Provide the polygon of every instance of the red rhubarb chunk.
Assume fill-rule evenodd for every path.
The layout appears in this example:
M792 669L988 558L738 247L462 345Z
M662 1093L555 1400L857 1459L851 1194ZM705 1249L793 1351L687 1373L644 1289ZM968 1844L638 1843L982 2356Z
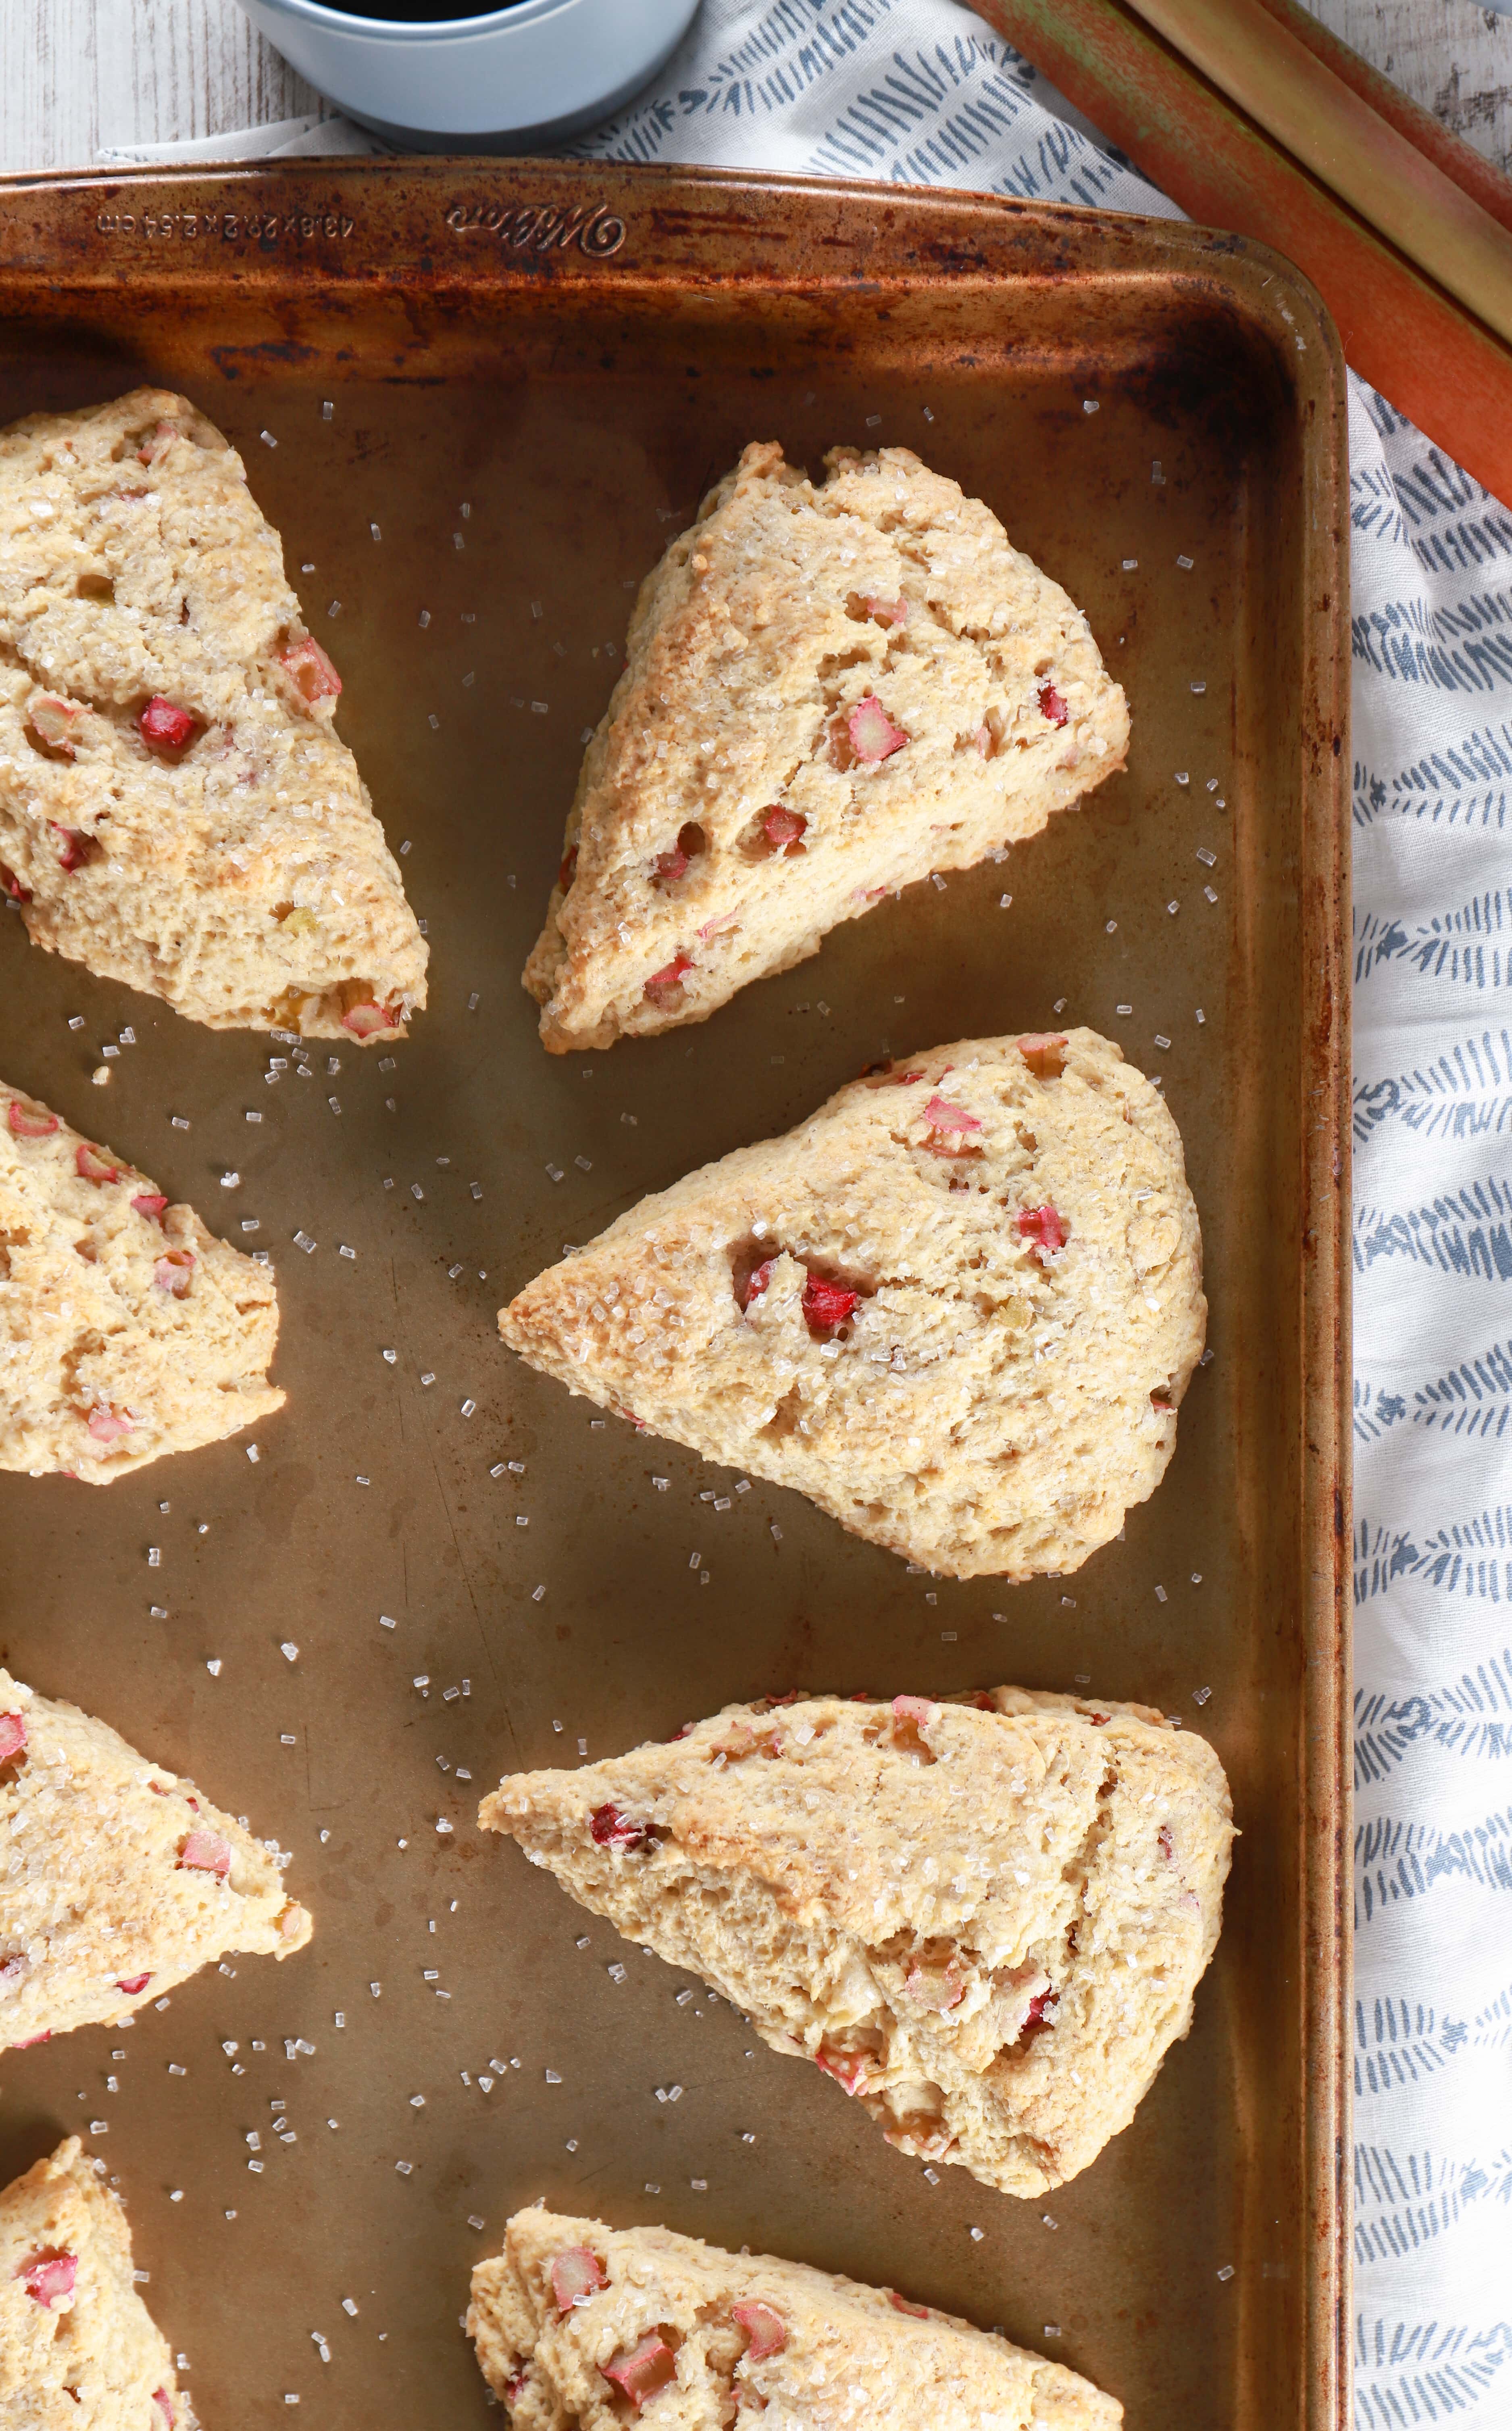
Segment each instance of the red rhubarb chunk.
M31 891L24 885L7 864L0 863L0 891L15 902L22 904L29 903L33 899Z
M922 1727L937 1710L931 1700L910 1695L896 1695L891 1702L891 1709L896 1719Z
M1038 693L1038 706L1043 716L1055 727L1063 727L1069 720L1069 707L1053 683L1048 682L1040 686Z
M1037 2034L1048 2030L1053 2021L1045 2013L1055 2003L1057 1996L1053 1986L1047 1986L1043 1991L1034 1996L1030 2002L1018 2038L1021 2043L1032 2039Z
M151 1970L126 1979L121 1979L117 1981L116 1988L127 1996L137 1996L153 1981Z
M340 696L342 689L341 680L327 654L312 637L307 636L281 652L278 662L291 679L304 699L310 704Z
M74 2293L78 2261L74 2254L58 2248L41 2248L17 2266L14 2275L22 2280L28 2295L50 2310L63 2298Z
M130 1202L132 1209L147 1220L160 1222L162 1212L167 1203L166 1195L154 1193L144 1193L134 1196Z
M942 1972L925 1970L916 1962L910 1969L906 1981L906 1987L909 1995L922 2007L943 2013L956 2006L965 1996L966 1986L955 1963L951 1962Z
M75 1151L75 1166L78 1177L98 1186L120 1180L120 1172L96 1148L86 1143L80 1143Z
M1157 1831L1157 1844L1164 1858L1169 1862L1173 1856L1173 1843L1171 1830L1169 1824L1162 1824Z
M159 460L175 439L180 436L176 427L170 422L159 420L154 432L144 439L137 451L138 459L142 464L150 466ZM144 493L134 493L139 495Z
M34 2047L47 2042L52 2038L52 2029L45 2029L37 2034L17 2041L11 2048L18 2050Z
M910 2317L923 2320L929 2318L927 2308L908 2302L895 2291L890 2289L887 2291L889 2303L897 2311Z
M29 714L30 724L42 743L66 754L71 760L74 756L73 729L82 712L78 706L55 696L41 696L33 701Z
M634 2350L623 2349L603 2369L605 2376L621 2389L638 2409L675 2379L675 2356L658 2333L648 2333Z
M528 2378L528 2369L523 2366L510 2376L506 2386L505 2395L507 2404L512 2408L527 2386Z
M861 1296L855 1290L809 1273L806 1283L802 1303L803 1316L808 1326L814 1330L832 1331L849 1319Z
M769 1285L776 1261L774 1257L768 1259L753 1271L747 1283L741 1303L742 1309L749 1308L751 1302L764 1294Z
M773 849L789 850L801 840L805 833L807 822L806 816L782 806L773 805L762 813L762 830Z
M154 696L141 711L138 722L142 739L149 748L160 753L174 754L181 752L193 735L197 722L191 713L162 696Z
M864 602L867 614L886 626L900 627L906 623L907 615L907 602L902 596L892 600L868 596Z
M852 746L858 761L869 765L879 764L905 746L910 738L905 731L893 724L879 699L873 695L868 695L849 714L848 730Z
M574 845L566 853L559 866L558 875L558 887L564 894L569 891L573 881L578 859L578 847Z
M757 2362L784 2350L788 2340L787 2325L780 2315L770 2305L758 2300L737 2302L731 2308L733 2320L748 2334L747 2357Z
M27 1744L27 1734L24 1715L14 1712L0 1714L0 1767L8 1764L24 1752Z
M67 872L75 871L95 858L99 848L96 839L80 830L65 827L50 819L48 825L56 840L56 847L60 866Z
M551 2279L558 2317L565 2316L573 2306L586 2301L606 2284L604 2272L598 2257L588 2248L580 2246L565 2250L555 2258L551 2267Z
M655 865L655 874L657 880L664 882L673 882L685 876L689 863L689 856L678 847L656 855Z
M692 959L680 950L670 963L644 981L644 992L647 998L654 998L663 992L669 991L680 982L686 973L695 968Z
M182 1869L208 1871L223 1881L229 1875L232 1853L228 1843L221 1836L196 1828L187 1836L179 1853L178 1864Z
M867 2073L865 2055L857 2054L830 2053L822 2047L815 2056L817 2067L839 2084L848 2096L855 2096L861 2087Z
M651 1827L626 1816L611 1802L595 1808L591 1815L590 1824L591 1837L597 1845L620 1851L634 1851L651 1838Z
M138 1421L126 1411L119 1411L110 1405L99 1404L91 1409L88 1419L88 1429L91 1435L98 1443L109 1443L132 1431Z
M154 2392L152 2401L159 2415L163 2431L174 2431L174 2407L166 2390L160 2388Z
M371 1001L355 1005L342 1015L342 1027L360 1041L397 1030L402 1022L402 1010L398 1005L385 1006Z
M157 1288L176 1299L184 1299L190 1291L195 1260L191 1251L175 1249L168 1252L157 1262L154 1271L154 1283Z
M43 1109L25 1107L19 1099L11 1099L8 1111L8 1126L13 1136L24 1138L37 1138L50 1135L59 1130L59 1117Z
M979 1132L983 1129L981 1121L958 1104L936 1094L923 1108L923 1118L934 1130L959 1134Z
M1067 1236L1063 1217L1049 1202L1037 1209L1020 1210L1015 1220L1022 1238L1028 1244L1032 1253L1042 1261L1046 1255L1060 1250L1065 1245Z

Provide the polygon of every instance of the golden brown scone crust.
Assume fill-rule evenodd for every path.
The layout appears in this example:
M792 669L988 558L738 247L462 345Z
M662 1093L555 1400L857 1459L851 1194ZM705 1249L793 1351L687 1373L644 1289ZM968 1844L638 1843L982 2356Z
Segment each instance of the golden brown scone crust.
M467 2326L489 2383L505 2401L515 2431L623 2431L630 2409L605 2370L654 2339L674 2357L675 2375L646 2400L644 2420L672 2431L722 2431L768 2411L788 2431L1119 2431L1122 2406L1080 2376L953 2316L896 2300L889 2292L769 2255L731 2254L654 2225L617 2231L601 2222L531 2208L508 2221L504 2252L474 2269ZM603 2286L563 2312L552 2267L564 2253L599 2269Z
M0 1730L10 1748L18 1718L26 1737L0 1772L0 1836L12 1862L0 1889L0 2050L97 2022L115 2023L228 1952L287 1956L310 1940L309 1913L287 1896L274 1852L190 1783L140 1754L115 1730L64 1702L42 1697L0 1668Z
M509 1833L583 1904L719 1990L774 2049L819 2063L907 2154L957 2165L1005 2193L1037 2197L1085 2169L1132 2118L1171 2043L1189 2030L1195 1988L1216 1947L1233 1831L1228 1786L1213 1749L1149 1709L1004 1687L947 1701L813 1698L731 1707L673 1741L574 1769L508 1776L479 1810L484 1826Z
M1119 1532L1126 1510L1154 1491L1174 1450L1177 1408L1204 1344L1200 1233L1175 1126L1157 1091L1106 1039L1079 1029L1061 1041L970 1040L933 1049L843 1089L787 1136L737 1151L640 1203L583 1250L540 1275L500 1315L503 1339L546 1374L709 1458L797 1488L856 1533L951 1577L1069 1572ZM854 1287L861 1297L839 1328L813 1323L815 1278ZM772 1261L764 1290L739 1303L758 1262Z
M751 444L643 584L629 629L625 666L585 757L545 925L523 975L551 1049L594 1048L706 1017L746 983L814 954L828 930L930 872L963 868L1026 836L1124 763L1130 729L1123 692L1107 675L1082 611L1009 540L991 510L903 448L831 450L817 488L770 442ZM868 699L886 713L870 733L851 720ZM774 839L763 822L773 809L786 813Z
M0 889L19 902L32 941L152 995L212 1028L285 1026L309 1036L392 1039L425 1000L426 949L351 752L333 730L335 671L308 635L283 569L280 540L251 496L242 462L219 430L182 395L144 388L87 412L30 416L0 433ZM149 747L139 718L158 698L194 718L193 738L181 749Z
M75 2137L0 2192L0 2431L196 2431L197 2420L187 2393L177 2389L172 2353L136 2290L129 2232L120 2199L103 2185ZM42 2297L28 2291L25 2273L38 2257L70 2257L75 2266L72 2288L48 2295L49 2280L39 2280Z
M266 1378L276 1342L278 1313L273 1271L214 1237L189 1205L169 1205L148 1177L75 1132L43 1105L0 1081L0 1467L40 1474L60 1471L101 1484L166 1454L223 1439L281 1408L285 1398Z

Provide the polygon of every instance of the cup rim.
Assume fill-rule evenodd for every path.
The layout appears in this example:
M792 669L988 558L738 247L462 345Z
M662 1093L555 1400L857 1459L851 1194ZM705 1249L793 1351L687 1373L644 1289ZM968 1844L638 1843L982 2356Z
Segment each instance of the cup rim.
M512 26L536 22L573 4L576 0L509 0L480 14L422 21L370 17L346 8L325 5L324 0L263 0L261 5L337 35L344 31L402 42L446 37L454 40L509 30Z

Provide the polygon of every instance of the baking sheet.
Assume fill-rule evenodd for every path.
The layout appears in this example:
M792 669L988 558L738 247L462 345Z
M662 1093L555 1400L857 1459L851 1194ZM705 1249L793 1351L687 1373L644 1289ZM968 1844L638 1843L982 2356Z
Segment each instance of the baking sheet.
M292 1853L287 1879L317 1919L307 1953L209 1970L125 2030L81 2032L0 2066L0 2164L8 2175L76 2128L126 2191L147 2291L209 2431L380 2422L455 2431L489 2412L459 2322L470 2267L528 2200L790 2254L1000 2325L1118 2393L1132 2431L1341 2425L1346 2406L1343 2005L1347 1263L1343 371L1306 284L1264 251L1188 227L950 194L570 164L295 164L265 171L19 181L0 190L0 417L105 399L144 377L184 388L240 445L316 632L343 672L341 716L433 944L431 1009L390 1058L218 1035L27 947L19 918L0 920L0 1068L276 1265L288 1409L258 1433L101 1489L0 1476L4 1660L41 1689L82 1702ZM785 1496L593 1414L502 1351L493 1313L539 1267L692 1165L789 1126L880 1053L1085 1020L1165 1081L1205 1226L1213 1358L1192 1383L1165 1484L1076 1576L1017 1587L930 1580ZM1151 1700L1212 1735L1244 1831L1198 2020L1123 2137L1044 2205L1022 2205L893 2154L821 2075L773 2055L702 1989L618 1940L474 1820L477 1797L507 1769L604 1754L738 1698L796 1686L928 1691L1003 1680ZM979 495L1083 606L1134 707L1129 769L1004 863L911 890L696 1029L587 1057L548 1058L517 975L540 921L582 743L613 684L634 587L746 440L774 435L812 468L832 443L907 444ZM108 1090L88 1075L128 1025Z

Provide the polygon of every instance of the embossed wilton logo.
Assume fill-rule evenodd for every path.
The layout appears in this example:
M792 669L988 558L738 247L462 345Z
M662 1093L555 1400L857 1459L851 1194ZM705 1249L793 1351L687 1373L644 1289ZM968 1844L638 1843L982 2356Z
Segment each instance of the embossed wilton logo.
M518 251L566 251L574 244L589 259L604 259L617 252L625 242L626 225L601 204L568 208L560 206L528 207L457 203L445 213L446 223L457 235L478 233L492 235Z

